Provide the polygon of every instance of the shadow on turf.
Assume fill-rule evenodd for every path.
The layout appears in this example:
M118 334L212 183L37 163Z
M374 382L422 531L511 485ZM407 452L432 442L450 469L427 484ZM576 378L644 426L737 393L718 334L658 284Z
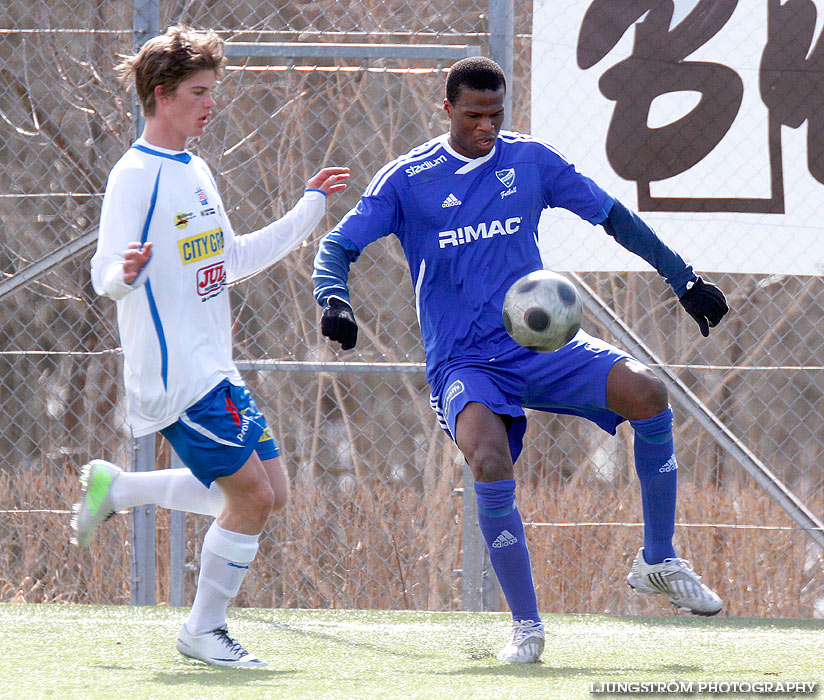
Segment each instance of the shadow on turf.
M240 686L246 683L250 683L264 680L279 679L295 675L295 671L279 670L268 668L252 668L220 667L201 664L187 663L184 669L179 671L158 673L154 674L152 681L169 686L187 685L196 679L199 684L217 686Z
M262 622L262 624L297 635L315 640L335 643L342 646L407 658L416 658L423 659L430 658L432 654L423 654L411 652L405 648L399 652L387 646L354 641L351 638L330 633L304 629L300 625L278 622Z
M435 676L521 676L525 675L552 678L572 678L581 677L589 679L596 677L600 678L612 676L625 677L629 674L634 673L645 676L652 673L671 674L684 674L695 673L705 670L698 666L694 666L665 664L658 667L640 667L636 668L623 666L610 669L609 667L553 667L551 662L542 661L538 663L526 664L513 664L503 663L493 666L469 666L458 670L443 672L431 672ZM485 657L472 657L473 661ZM495 655L489 655L492 659Z

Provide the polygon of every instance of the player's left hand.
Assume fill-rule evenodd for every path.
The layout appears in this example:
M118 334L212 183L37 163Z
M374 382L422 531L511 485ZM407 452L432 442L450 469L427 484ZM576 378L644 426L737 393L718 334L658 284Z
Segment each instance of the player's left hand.
M325 167L306 182L306 189L317 189L322 191L327 195L344 190L347 186L346 181L350 175L350 169L347 167Z
M687 312L698 324L703 337L708 337L710 327L715 327L729 310L725 296L721 290L713 284L704 282L701 277L697 277L695 281L688 284L688 290L678 299Z
M321 317L321 329L322 335L341 344L341 350L349 350L354 348L357 342L358 328L351 306L342 300L332 297L324 308Z

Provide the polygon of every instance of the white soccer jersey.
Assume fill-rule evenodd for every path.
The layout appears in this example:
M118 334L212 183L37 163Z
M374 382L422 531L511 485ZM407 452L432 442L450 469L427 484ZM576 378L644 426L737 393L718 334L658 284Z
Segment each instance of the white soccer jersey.
M94 291L116 300L119 332L124 354L124 376L130 420L135 437L145 435L168 426L225 377L237 384L243 383L232 359L231 314L226 283L248 276L279 260L305 239L325 214L326 194L310 189L284 217L253 233L235 237L207 164L189 152L166 151L139 138L111 170L103 200L97 248L90 264ZM152 242L152 258L132 285L124 283L123 256L130 242Z

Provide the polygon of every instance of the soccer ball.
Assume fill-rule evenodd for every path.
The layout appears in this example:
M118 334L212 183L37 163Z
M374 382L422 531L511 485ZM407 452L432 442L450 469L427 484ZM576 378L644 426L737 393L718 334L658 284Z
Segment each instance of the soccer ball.
M515 282L506 293L502 313L503 323L507 332L518 344L537 352L552 352L566 345L579 330L582 318L582 302L579 293L570 281L560 274L545 270L538 270L524 276Z

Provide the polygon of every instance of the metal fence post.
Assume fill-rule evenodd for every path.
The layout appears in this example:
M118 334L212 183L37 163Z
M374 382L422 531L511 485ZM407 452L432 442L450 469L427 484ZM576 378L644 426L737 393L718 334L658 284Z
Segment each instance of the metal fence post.
M131 553L130 569L131 587L131 605L155 605L156 569L155 551L156 509L154 505L141 505L131 509L130 533ZM134 454L133 471L149 471L155 468L155 434L133 439Z
M514 0L489 0L489 27L491 56L501 67L506 77L507 83L507 89L504 102L505 114L503 125L504 130L511 128L512 112L512 96L514 85Z
M182 511L172 510L170 514L169 555L169 570L170 584L169 602L170 606L184 606L185 560L185 535L186 513ZM170 468L181 468L185 466L180 459L176 452L172 451Z
M131 583L131 604L144 605L153 605L155 600L156 567L155 558L156 515L154 504L134 507L131 512L131 559L130 563ZM159 28L159 0L133 0L133 47L136 51L150 38L158 34ZM155 468L155 435L133 439L134 456L133 463L135 471L148 471ZM133 98L132 121L132 135L135 139L142 133L144 121L139 101L136 94Z
M500 587L491 565L487 547L479 528L477 518L477 505L474 497L473 476L468 463L464 459L463 470L462 532L462 608L467 611L500 611Z
M145 42L159 33L160 15L159 0L134 0L133 7L133 48L136 52ZM140 103L135 91L132 102L132 136L133 140L137 138L142 134L144 123Z

